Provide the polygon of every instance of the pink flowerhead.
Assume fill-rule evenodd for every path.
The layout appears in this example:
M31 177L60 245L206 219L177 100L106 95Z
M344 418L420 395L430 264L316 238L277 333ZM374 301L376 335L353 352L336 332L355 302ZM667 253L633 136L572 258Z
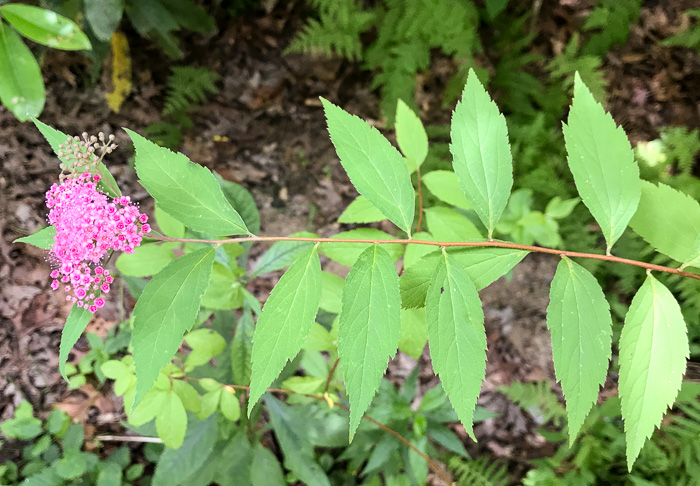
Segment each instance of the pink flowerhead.
M101 175L97 174L96 173L93 177L93 179L95 182L99 182L101 179Z
M100 298L96 298L98 299L95 299L94 303L98 308L102 308L105 304L105 303L104 299Z
M58 280L53 280L51 284L52 291L53 290L57 290L59 288L60 284Z
M100 266L98 266L95 268L95 272L98 276L99 275L103 274L104 268Z
M83 298L86 296L86 292L84 288L78 288L77 290L76 288L75 294L78 298L82 299Z
M105 293L109 293L110 289L110 288L109 284L105 283L99 288Z
M90 305L88 309L90 313L95 313L98 307L95 305Z
M106 276L105 281L107 284L111 284L113 281L113 277L109 276Z
M139 221L142 223L146 223L148 220L148 216L145 214L141 214L139 217Z
M57 279L59 276L59 272L58 270L54 270L50 273L50 277L53 279Z
M145 233L150 233L151 229L151 228L149 224L143 224L143 226L141 228L142 232Z

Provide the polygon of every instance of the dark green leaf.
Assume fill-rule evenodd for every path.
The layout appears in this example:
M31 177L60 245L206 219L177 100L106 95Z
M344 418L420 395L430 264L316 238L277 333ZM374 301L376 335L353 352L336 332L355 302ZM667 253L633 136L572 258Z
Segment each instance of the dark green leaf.
M68 356L71 350L87 326L93 314L88 311L85 307L78 307L77 304L74 304L64 326L62 333L59 351L59 371L65 380L67 380L65 369Z
M45 89L39 65L31 52L18 35L11 27L4 23L0 22L0 81L0 102L11 111L21 121L25 121L40 115L45 103Z

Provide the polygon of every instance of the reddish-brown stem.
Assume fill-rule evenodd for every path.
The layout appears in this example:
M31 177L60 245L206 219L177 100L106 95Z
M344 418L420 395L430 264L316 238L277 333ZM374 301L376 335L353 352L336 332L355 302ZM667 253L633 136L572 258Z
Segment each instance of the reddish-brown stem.
M219 245L230 243L255 242L302 241L318 243L355 243L378 244L417 244L441 247L494 247L516 249L531 252L547 253L561 256L594 259L636 266L653 271L659 271L693 279L700 280L700 274L693 273L679 269L608 255L578 252L499 241L446 242L409 239L388 239L384 240L331 238L254 236L214 240L210 239L190 239L174 238L156 235L150 233L146 236L162 241L208 243Z
M422 184L422 180L421 175L420 168L419 165L416 169L417 181L417 192L419 204L419 208L417 225L416 232L420 232L422 227L423 207Z
M324 393L327 393L334 374L336 370L340 360L337 358L334 363L330 371L326 381L324 389Z

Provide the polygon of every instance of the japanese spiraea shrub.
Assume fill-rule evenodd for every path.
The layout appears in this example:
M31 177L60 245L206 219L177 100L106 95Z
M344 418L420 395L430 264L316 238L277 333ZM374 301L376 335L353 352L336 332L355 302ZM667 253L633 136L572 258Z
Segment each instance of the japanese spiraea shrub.
M575 439L606 378L611 356L612 322L609 306L599 282L575 258L593 258L647 268L646 280L631 302L619 343L619 385L630 469L644 444L675 399L684 374L689 350L685 323L677 299L651 272L667 272L698 279L687 267L700 267L700 204L670 187L642 182L626 135L577 76L573 100L564 131L569 165L580 197L598 224L606 245L605 254L583 254L494 240L492 236L507 205L513 184L512 161L505 119L472 71L451 119L452 171L441 171L432 192L450 205L425 209L410 176L418 172L428 153L428 140L419 118L400 101L396 125L399 152L379 131L330 102L322 99L330 135L341 163L360 195L342 215L340 222L365 223L389 219L401 235L397 238L372 228L358 228L324 239L308 232L287 237L256 237L260 222L248 216L241 198L227 197L225 182L204 168L127 130L136 149L135 166L139 181L156 201L157 210L174 230L167 237L154 231L126 196L122 196L97 153L111 150L111 145L85 136L82 143L38 122L38 126L62 160L62 182L51 194L63 194L61 215L51 208L52 226L20 240L49 249L60 287L75 304L63 332L60 354L62 371L69 351L98 307L104 304L105 258L114 251L149 251L152 277L144 287L133 313L132 351L135 380L125 398L128 411L136 407L159 381L194 322L211 286L241 275L222 273L223 262L242 253L241 244L259 241L277 241L249 277L288 266L261 310L253 335L248 414L284 368L299 353L315 323L327 278L321 268L319 253L351 267L344 286L336 324L338 356L350 406L350 440L375 394L391 357L395 355L406 326L425 327L432 364L453 407L472 439L474 409L485 373L487 343L479 291L513 268L531 251L550 253L561 257L551 287L546 323L551 332L555 372L565 395L571 442ZM628 225L658 251L680 263L676 269L613 256L612 249ZM186 242L184 257L162 256L158 247ZM81 201L71 192L89 193L90 206L81 212L67 206ZM403 271L398 273L396 261L403 257ZM429 231L420 231L424 216Z

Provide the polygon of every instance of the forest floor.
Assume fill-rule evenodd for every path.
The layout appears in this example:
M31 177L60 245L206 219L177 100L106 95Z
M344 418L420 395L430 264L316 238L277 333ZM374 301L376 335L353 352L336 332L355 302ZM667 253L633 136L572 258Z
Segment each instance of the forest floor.
M282 53L304 21L298 3L291 2L268 13L256 10L220 23L217 32L205 40L195 35L183 42L187 56L180 64L206 67L220 74L220 92L192 113L195 127L186 132L181 151L193 160L248 188L260 207L263 235L284 235L308 229L326 237L343 229L334 221L356 195L332 148L318 96L323 96L346 109L381 126L377 95L368 90L372 77L353 63ZM59 293L49 290L49 268L44 251L11 242L45 225L44 194L58 176L58 160L32 123L19 124L12 114L0 107L0 386L0 421L11 418L19 401L26 398L42 414L58 406L86 427L86 435L122 432L123 409L109 387L96 388L94 383L70 392L57 371L59 335L70 307ZM487 374L479 404L501 414L475 427L479 443L468 445L470 452L504 458L514 473L525 471L527 459L552 454L552 447L537 433L534 419L509 402L496 388L516 380L554 380L545 314L555 259L529 255L509 281L502 279L482 291L489 346ZM616 121L624 127L633 143L656 139L662 126L677 125L699 128L700 62L696 53L658 48L656 40L676 28L684 3L648 2L626 45L613 49L604 60L609 92L608 105ZM117 114L110 110L105 99L107 77L88 85L86 60L79 55L49 50L44 63L48 100L41 120L69 134L113 132L120 147L107 161L121 188L148 212L153 207L128 164L132 151L123 127L139 131L160 118L169 63L153 62L164 57L150 42L130 36L134 89ZM539 51L550 58L580 26L583 9L577 1L545 1L537 20ZM452 66L450 59L439 59L419 95L423 119L428 123L447 123L450 110L442 108L440 96ZM130 313L133 303L124 285L113 300L87 329L102 336ZM390 377L399 382L415 365L415 361L400 353L389 368ZM280 275L253 280L248 288L263 300ZM427 388L436 383L425 351L420 360L422 387ZM76 363L89 348L83 337L69 358ZM0 463L19 452L0 450ZM325 268L342 274L343 269L327 260ZM265 248L255 248L250 266Z

